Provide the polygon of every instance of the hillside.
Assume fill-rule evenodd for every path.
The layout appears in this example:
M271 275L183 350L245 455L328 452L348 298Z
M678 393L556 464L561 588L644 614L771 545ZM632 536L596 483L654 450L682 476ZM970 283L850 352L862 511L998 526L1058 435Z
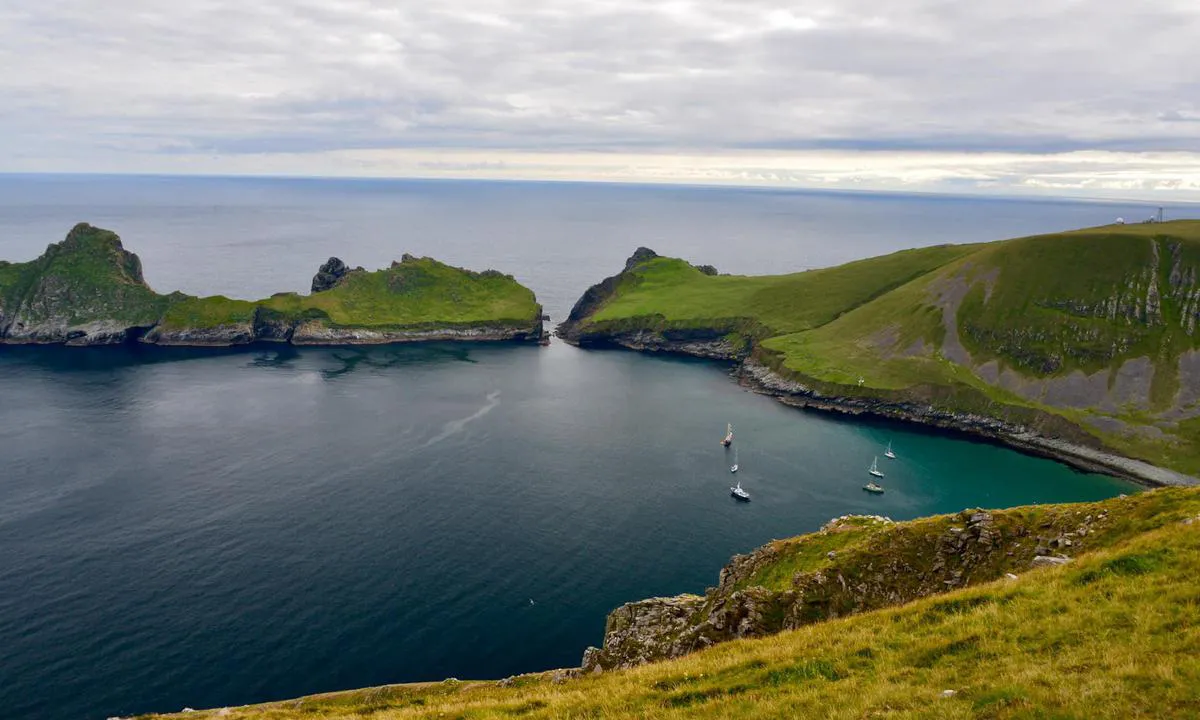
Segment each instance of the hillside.
M1200 570L1200 489L1165 489L1097 503L1019 508L991 513L975 511L899 524L872 518L839 518L819 533L774 543L731 564L707 599L728 601L733 593L793 593L792 604L820 609L825 615L786 614L789 629L762 637L724 642L673 659L616 670L546 672L491 682L446 681L326 694L272 704L187 713L187 718L474 718L879 717L1060 717L1069 718L1194 717L1200 709L1200 612L1194 579ZM868 581L894 585L896 593L914 581L910 563L925 564L915 574L931 573L940 561L961 579L940 594L891 607L851 606L871 594L855 587ZM615 611L608 624L610 640L629 626L621 620L642 602ZM1021 558L988 550L1012 545ZM910 554L933 543L942 552ZM683 624L691 626L702 614L683 615Z
M294 344L358 344L437 340L541 340L542 311L531 291L498 271L472 272L430 259L407 256L382 271L351 270L334 257L319 270L311 294L281 293L259 301L155 293L144 281L139 257L125 250L116 234L81 223L62 242L50 245L43 256L26 264L0 263L0 343L114 344L131 340L164 345L236 345L259 341L290 342Z
M646 250L624 271L588 292L558 333L568 340L745 360L746 380L799 405L877 414L964 429L1064 456L1051 442L1081 449L1074 461L1145 480L1150 473L1105 456L1115 454L1195 475L1200 471L1200 338L1195 331L1200 311L1200 220L1113 226L972 245L911 250L828 269L779 276L751 277L708 275L681 260L661 258ZM1189 482L1166 474L1153 480Z
M0 339L10 342L69 342L91 337L95 342L118 342L125 339L127 328L152 326L174 299L156 293L145 283L139 258L124 249L115 233L85 225L77 225L61 243L51 244L42 256L28 263L0 263Z

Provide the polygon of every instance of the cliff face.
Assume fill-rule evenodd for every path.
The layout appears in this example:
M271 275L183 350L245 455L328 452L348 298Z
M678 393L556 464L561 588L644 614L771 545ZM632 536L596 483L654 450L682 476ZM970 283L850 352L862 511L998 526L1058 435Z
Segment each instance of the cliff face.
M566 320L556 328L556 335L569 341L578 341L582 322L596 313L606 301L615 295L622 281L632 277L631 273L639 265L658 256L653 250L639 246L627 260L622 272L607 278L588 288L574 305Z
M737 556L720 572L718 585L704 594L650 599L626 604L609 614L602 648L587 648L580 671L592 673L672 658L733 639L765 636L830 619L888 607L1025 572L1035 567L1067 563L1077 554L1109 546L1124 539L1135 526L1141 530L1185 519L1200 506L1193 490L1185 507L1159 514L1162 498L1153 493L1090 504L1030 507L999 511L966 510L957 514L901 523L874 516L848 516L832 520L816 533L771 543L747 555Z
M225 346L262 342L286 342L308 345L373 344L430 341L502 341L537 342L543 339L542 312L533 295L510 276L493 271L478 273L407 255L390 268L372 273L359 268L351 270L339 258L330 258L314 276L312 296L283 293L261 301L240 301L218 296L201 298L180 294L158 295L145 283L139 258L123 248L116 234L81 223L62 242L50 246L42 257L25 264L0 263L0 342L11 344L46 343L73 345L115 344L135 340L152 345Z
M661 317L643 318L631 323L594 321L594 316L624 289L639 282L638 269L660 256L650 248L640 247L627 259L623 271L588 288L573 307L567 319L556 327L555 335L575 345L616 346L638 351L676 353L711 359L731 361L744 358L749 347L736 336L743 326L737 320L708 323L704 326L688 327L672 327ZM706 276L717 275L716 269L706 265L695 269Z
M63 343L71 345L86 345L122 342L154 324L171 299L157 294L145 283L139 257L125 250L116 234L84 224L74 227L63 241L50 245L41 257L29 263L7 264L0 276L0 338L7 343Z

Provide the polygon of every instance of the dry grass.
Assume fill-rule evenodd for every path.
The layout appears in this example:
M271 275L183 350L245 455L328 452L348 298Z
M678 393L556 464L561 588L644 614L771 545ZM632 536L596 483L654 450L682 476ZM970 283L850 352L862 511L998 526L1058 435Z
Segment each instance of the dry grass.
M1151 530L1155 517L1131 522L1129 538L1060 568L1037 571L894 608L826 622L762 639L729 643L673 661L557 683L547 674L518 678L510 687L484 682L392 686L305 698L281 703L188 714L188 718L378 718L683 718L801 717L856 718L1183 718L1200 716L1200 542L1200 521L1185 525L1174 510L1193 506L1198 491L1155 491L1143 506L1166 514L1155 516L1166 525Z

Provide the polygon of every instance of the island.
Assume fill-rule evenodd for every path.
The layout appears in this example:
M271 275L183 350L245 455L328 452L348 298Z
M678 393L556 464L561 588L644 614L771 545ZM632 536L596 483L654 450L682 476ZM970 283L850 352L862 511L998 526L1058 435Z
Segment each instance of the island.
M620 272L587 290L556 334L580 346L610 345L650 352L668 352L733 361L740 382L796 407L893 418L970 433L1075 465L1151 484L1195 484L1200 461L1200 220L1108 226L986 243L917 248L828 268L775 276L733 276L639 248Z
M296 345L350 345L432 341L544 342L543 312L532 291L518 283L513 277L494 270L475 272L407 254L388 268L374 271L348 267L341 259L331 258L316 272L310 294L279 293L262 300L240 300L220 296L196 297L177 292L159 295L145 282L139 257L125 249L116 233L83 223L74 227L62 242L51 244L39 258L25 263L0 262L0 344L58 344L68 346L110 345L131 342L168 346L231 346L262 342L290 343Z
M865 515L836 517L815 533L779 540L732 560L706 594L642 600L618 608L607 619L603 647L587 649L581 666L491 680L427 682L334 692L272 703L143 717L227 720L325 718L588 718L764 717L777 718L950 717L1194 717L1197 699L1196 645L1200 620L1194 574L1200 570L1200 488L1164 488L1093 503L1031 506L991 511L977 509L905 522Z

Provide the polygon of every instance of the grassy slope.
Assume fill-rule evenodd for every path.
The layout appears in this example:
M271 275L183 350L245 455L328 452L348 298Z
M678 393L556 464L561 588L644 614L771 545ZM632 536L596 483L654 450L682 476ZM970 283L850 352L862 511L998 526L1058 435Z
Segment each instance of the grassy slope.
M284 319L316 319L333 326L385 329L480 323L529 327L540 312L533 293L510 277L493 271L477 273L447 265L428 258L408 259L390 268L373 272L350 273L333 289L305 296L286 292L255 302L234 300L221 296L194 298L173 307L163 319L163 329L207 327L252 322L256 308L264 307Z
M939 246L899 252L831 268L778 276L707 276L684 261L659 257L640 266L634 277L591 319L597 323L660 316L669 324L687 325L696 321L749 318L775 334L804 330L825 324L844 312L949 262L972 252L976 246Z
M132 325L150 325L159 317L169 301L149 288L144 282L139 261L134 255L123 250L118 237L112 232L82 224L75 227L62 242L51 245L43 255L32 262L0 265L0 306L15 312L19 303L23 320L36 323L54 317L67 317L72 324L111 319Z
M1187 294L1200 288L1187 282L1188 273L1200 273L1200 221L1177 221L1164 224L1113 226L983 244L912 250L819 271L767 277L707 277L682 261L658 258L640 267L586 324L598 329L716 324L723 318L738 318L758 343L758 356L786 374L831 394L881 396L891 400L918 399L954 410L982 413L1025 424L1034 423L1061 432L1071 422L1070 436L1078 441L1090 435L1127 454L1188 472L1200 474L1200 420L1163 417L1173 407L1179 387L1178 366L1182 352L1200 348L1200 331L1186 333ZM1116 408L1051 406L1006 390L978 375L977 368L990 361L1029 379L1062 378L1074 372L1107 372L1134 358L1149 358L1154 370L1147 404ZM937 298L956 282L965 285L954 327L972 362L969 366L953 362L942 352L947 330ZM1159 317L1146 320L1151 276L1157 288ZM1115 418L1128 427L1124 430L1100 429L1088 420ZM1172 271L1182 271L1185 280L1172 288Z
M510 686L460 682L386 687L309 697L297 701L188 714L189 718L453 718L557 718L806 717L1083 718L1194 717L1200 712L1200 600L1194 580L1200 570L1200 523L1182 523L1200 512L1200 490L1161 490L1097 504L1024 509L1078 516L1107 509L1115 519L1108 542L1063 568L1024 572L1018 580L1002 580L888 609L815 624L766 638L728 643L675 660L555 684L547 674L520 677Z
M1200 333L1191 336L1184 331L1181 304L1170 292L1171 246L1177 246L1181 267L1200 268L1200 221L1182 221L1164 224L1111 227L1018 239L986 245L973 254L860 307L813 331L772 338L762 346L778 354L783 367L797 375L825 383L853 395L858 377L865 379L866 389L897 390L926 384L954 389L955 397L942 396L942 401L961 409L1001 415L1017 407L1057 414L1082 425L1088 417L1113 417L1131 426L1157 424L1166 436L1110 432L1088 426L1088 432L1124 453L1193 473L1200 473L1200 429L1195 422L1155 423L1157 413L1169 410L1178 389L1178 363L1181 352L1200 347ZM1128 359L1147 357L1155 367L1148 407L1111 409L1051 407L1016 395L984 381L972 369L949 361L939 351L910 355L903 350L920 339L931 349L940 347L945 335L940 311L932 302L935 288L956 276L974 280L959 309L957 322L960 338L977 365L992 360L1029 378L1059 378L1076 371L1091 373L1117 368ZM1130 308L1146 303L1146 273L1151 269L1158 274L1162 320L1151 324L1137 317L1095 317L1113 299ZM1156 268L1151 243L1158 244L1160 260ZM895 336L895 343L880 343L883 335Z
M533 293L508 276L495 272L477 273L453 267L428 258L408 259L388 269L367 273L351 273L334 289L308 296L278 295L264 302L268 307L285 312L322 311L334 325L397 327L437 323L470 323L492 321L502 324L528 325L539 312Z

